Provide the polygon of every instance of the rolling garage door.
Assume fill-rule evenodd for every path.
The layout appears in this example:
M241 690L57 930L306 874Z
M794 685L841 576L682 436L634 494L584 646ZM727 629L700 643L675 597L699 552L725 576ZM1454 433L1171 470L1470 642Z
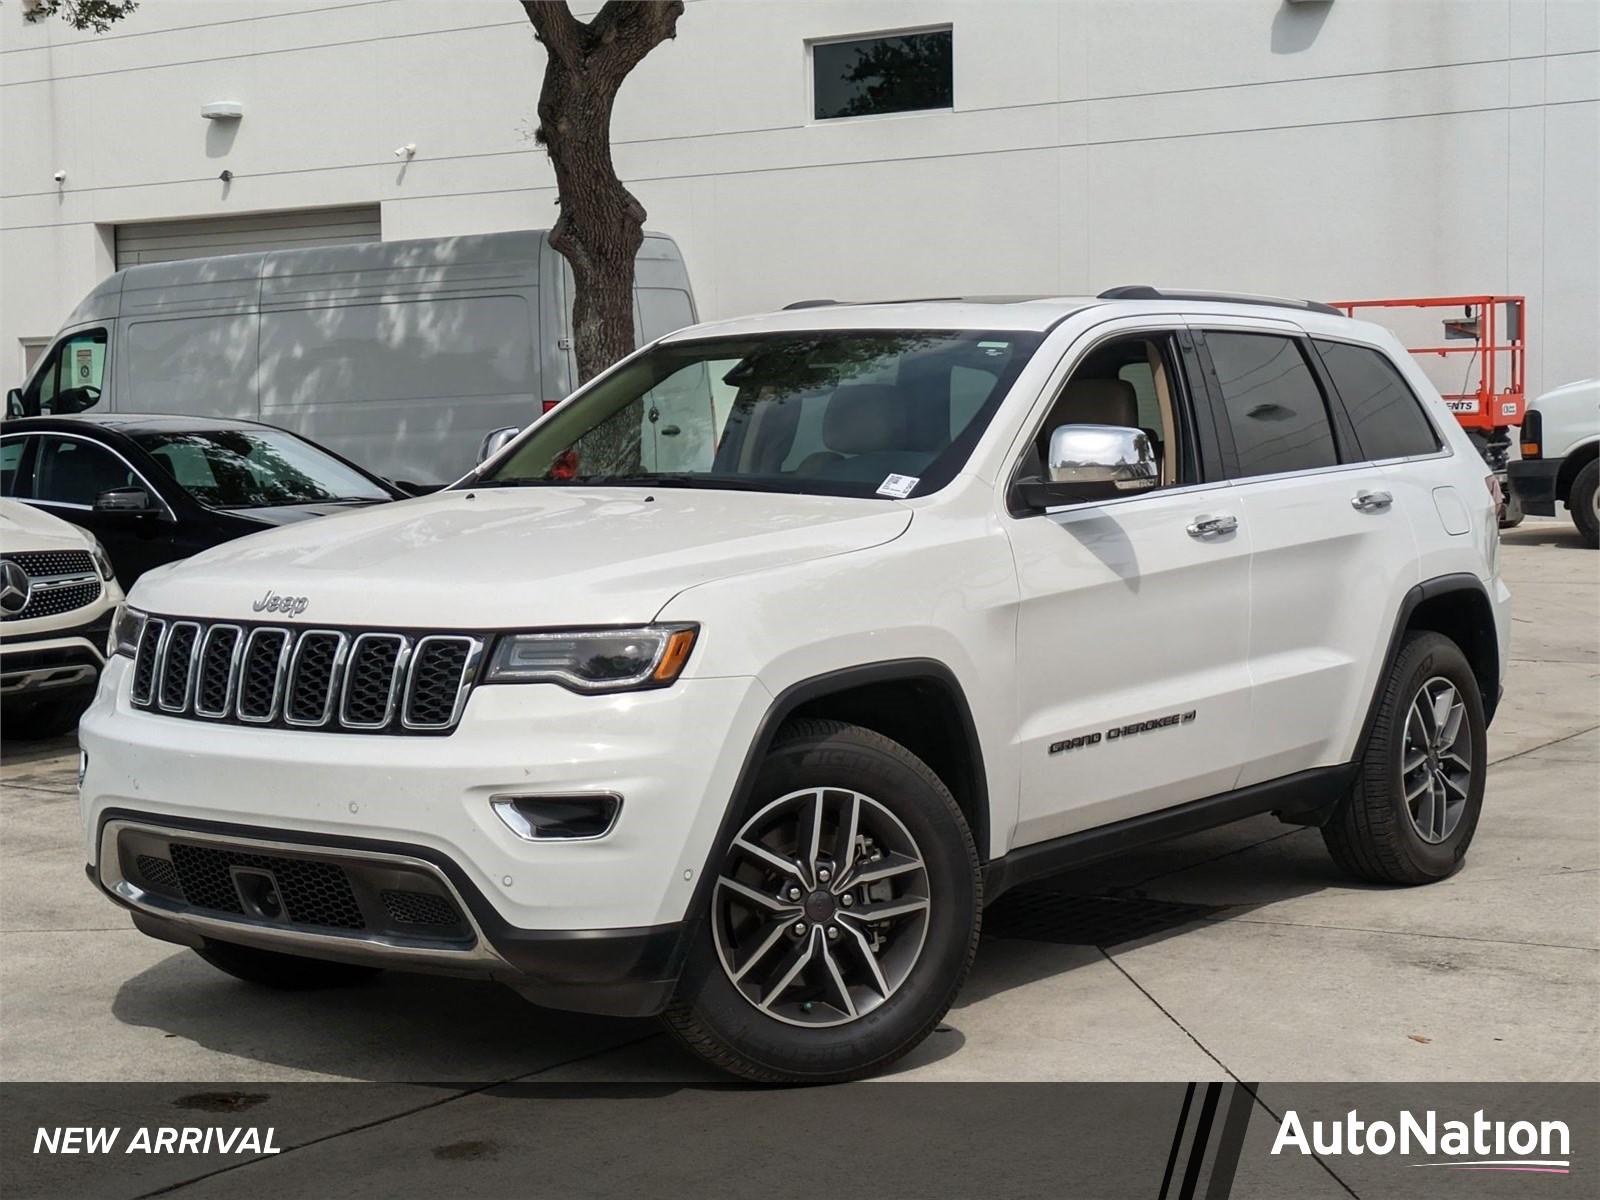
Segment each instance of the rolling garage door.
M119 269L133 265L250 252L381 240L380 208L376 205L263 213L249 215L120 225L116 229L116 264Z

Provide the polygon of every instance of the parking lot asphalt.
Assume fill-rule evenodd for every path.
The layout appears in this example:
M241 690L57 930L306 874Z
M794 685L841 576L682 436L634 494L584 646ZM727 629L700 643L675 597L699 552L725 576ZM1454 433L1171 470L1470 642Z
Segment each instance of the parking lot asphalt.
M1569 521L1531 519L1504 537L1504 570L1514 593L1514 629L1505 699L1491 733L1486 809L1465 868L1450 880L1417 890L1352 886L1336 873L1316 834L1262 818L1161 845L998 905L966 988L942 1028L893 1072L893 1080L1596 1080L1600 1068L1600 556L1582 547ZM306 1134L382 1137L387 1118L452 1094L449 1081L618 1081L664 1083L713 1079L652 1024L538 1010L497 985L398 974L334 994L262 992L214 971L188 951L144 937L84 880L70 739L41 745L6 744L0 756L0 1076L6 1080L229 1081L345 1080L432 1081L429 1089L377 1088L305 1117Z

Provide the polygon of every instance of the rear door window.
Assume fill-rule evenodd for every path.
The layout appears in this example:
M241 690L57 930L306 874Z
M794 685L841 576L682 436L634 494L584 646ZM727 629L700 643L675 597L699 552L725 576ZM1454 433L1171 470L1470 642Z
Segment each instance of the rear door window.
M28 439L20 436L6 439L0 443L0 496L14 498L26 494L23 484L23 473L21 469Z
M1274 334L1208 331L1205 335L1235 445L1239 478L1331 467L1339 461L1324 396L1297 340Z
M1377 350L1345 343L1318 340L1314 342L1353 425L1364 459L1379 460L1435 453L1440 447L1438 436L1422 409L1422 403L1387 357Z

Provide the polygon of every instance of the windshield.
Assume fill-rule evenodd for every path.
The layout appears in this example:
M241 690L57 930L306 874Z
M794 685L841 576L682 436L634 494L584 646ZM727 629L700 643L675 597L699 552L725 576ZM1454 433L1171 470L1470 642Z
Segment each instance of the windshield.
M186 432L154 432L135 434L134 439L183 488L201 504L215 508L269 507L313 502L390 500L390 494L357 470L292 434L272 429L249 430L224 429Z
M467 482L472 486L626 485L725 488L841 495L901 497L931 493L955 475L1042 336L1035 332L921 331L839 331L760 335L660 345L639 356L554 412L502 460Z

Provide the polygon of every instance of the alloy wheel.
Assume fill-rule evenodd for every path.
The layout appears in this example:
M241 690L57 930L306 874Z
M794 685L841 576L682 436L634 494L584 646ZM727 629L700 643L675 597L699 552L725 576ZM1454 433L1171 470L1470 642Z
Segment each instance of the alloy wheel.
M791 792L761 809L744 825L732 843L716 884L713 902L713 933L718 957L730 983L751 1005L776 1020L800 1026L837 1026L862 1018L889 999L903 984L920 957L927 932L931 901L927 870L915 840L902 822L878 801L850 789L822 787Z
M1440 844L1454 832L1462 817L1471 786L1472 770L1471 728L1466 718L1466 703L1453 683L1438 676L1428 679L1417 692L1408 711L1401 767L1403 792L1408 816L1415 831L1426 843Z

